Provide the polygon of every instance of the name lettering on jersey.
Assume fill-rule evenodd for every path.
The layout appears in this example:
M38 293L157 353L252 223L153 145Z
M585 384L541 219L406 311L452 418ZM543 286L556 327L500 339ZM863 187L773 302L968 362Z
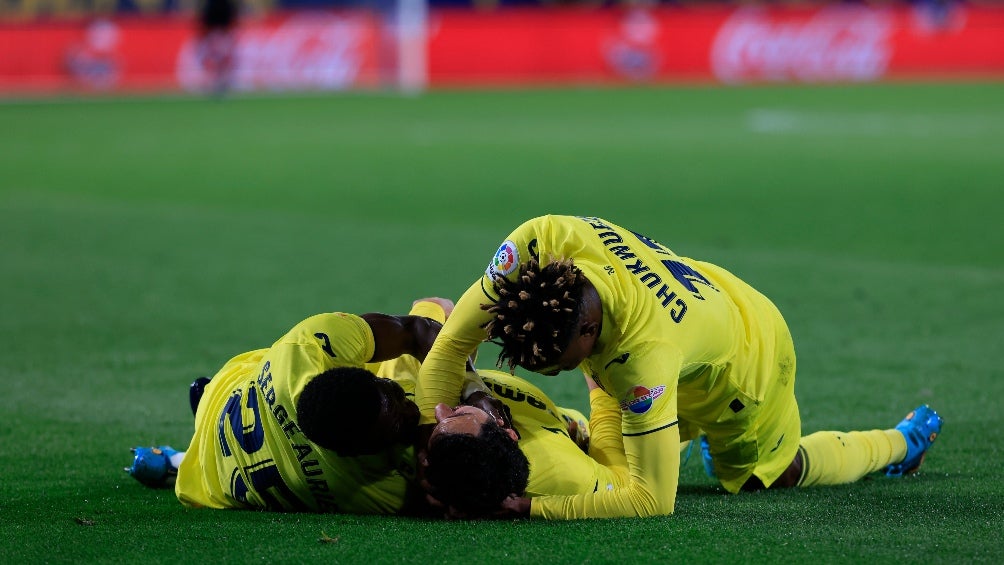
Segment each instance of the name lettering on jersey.
M686 301L682 298L665 283L663 277L637 256L630 245L625 243L624 237L597 217L578 217L594 229L601 243L616 257L621 260L628 272L636 277L641 284L654 291L654 295L668 312L670 318L676 323L681 323L688 309ZM661 262L668 270L670 274L694 294L696 298L703 300L703 298L693 285L690 278L682 278L685 271L702 279L701 281L711 286L709 282L691 269L675 261L665 260ZM631 232L641 243L660 254L674 256L670 251L653 240L635 232ZM682 265L684 269L669 268L671 263L675 265Z
M533 395L526 393L511 386L500 383L484 377L483 382L492 389L496 398L509 400L516 403L525 403L534 408L545 411L554 417L560 419L558 415L549 409L546 403Z
M661 396L665 391L665 385L659 385L651 389L640 385L632 388L625 399L620 404L622 411L629 411L635 414L642 414L648 411L653 406L654 400Z
M319 475L323 473L323 471L319 465L319 461L315 460L310 460L304 461L300 460L301 468L302 472L303 470L304 475L310 477Z
M323 473L316 458L309 458L314 452L313 446L308 443L300 443L295 440L302 440L302 432L286 407L276 402L276 394L273 384L270 361L266 361L256 381L257 388L263 392L263 396L277 424L290 442L290 446L296 454L309 489L315 498L318 508L322 512L337 512L339 507L330 491L329 484L322 478L311 478Z

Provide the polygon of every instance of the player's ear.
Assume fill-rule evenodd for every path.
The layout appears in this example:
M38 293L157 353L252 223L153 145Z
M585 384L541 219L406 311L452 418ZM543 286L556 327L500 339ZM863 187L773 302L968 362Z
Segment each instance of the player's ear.
M499 420L499 424L502 428L505 433L515 442L519 442L519 435L513 428L505 427L503 423Z
M587 321L580 326L580 336L598 336L600 325L599 321Z

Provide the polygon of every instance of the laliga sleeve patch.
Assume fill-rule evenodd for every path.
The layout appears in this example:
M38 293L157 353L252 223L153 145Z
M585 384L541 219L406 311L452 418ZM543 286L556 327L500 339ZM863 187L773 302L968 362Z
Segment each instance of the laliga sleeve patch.
M517 247L512 241L506 240L500 247L494 256L486 271L486 275L490 278L494 278L497 276L506 276L515 271L519 263L519 255Z
M666 387L663 385L659 385L651 389L643 386L636 386L627 394L625 399L620 404L621 411L629 411L635 414L642 414L648 411L652 407L654 400L663 394Z

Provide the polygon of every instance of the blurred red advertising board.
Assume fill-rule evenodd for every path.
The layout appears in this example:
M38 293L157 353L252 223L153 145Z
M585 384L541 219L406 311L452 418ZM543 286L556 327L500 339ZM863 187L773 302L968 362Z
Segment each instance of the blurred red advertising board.
M699 6L680 8L643 8L600 11L578 10L519 10L484 14L460 11L436 12L430 24L429 79L431 84L481 84L654 81L711 81L727 83L785 81L813 82L866 81L894 78L941 78L1004 77L1004 6L958 7L942 13L902 6L884 9L861 6L836 5L820 7L784 8Z
M200 44L194 21L190 18L169 15L152 17L115 17L87 21L34 23L0 25L0 90L14 91L95 90L172 90L179 89L198 90L210 87L211 77L200 59ZM378 18L369 12L332 13L334 12L279 14L244 22L237 33L231 87L242 90L296 89L337 89L374 87L378 82Z
M959 6L941 11L900 5L884 8L845 5L759 8L716 6L593 9L571 8L529 8L492 11L436 10L429 17L426 68L428 84L434 87L588 83L673 82L844 82L915 78L926 79L1004 78L1004 5ZM194 19L176 15L123 16L87 21L32 21L0 24L0 93L78 90L205 89L211 80L201 61ZM241 22L231 87L244 90L373 88L387 81L390 27L376 13L325 11L277 14Z

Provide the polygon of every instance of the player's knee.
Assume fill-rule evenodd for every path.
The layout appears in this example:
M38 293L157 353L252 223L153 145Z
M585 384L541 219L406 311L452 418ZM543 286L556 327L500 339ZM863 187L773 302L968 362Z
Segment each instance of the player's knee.
M788 488L798 486L802 473L803 464L801 451L799 451L787 468L776 481L772 484L772 488Z

